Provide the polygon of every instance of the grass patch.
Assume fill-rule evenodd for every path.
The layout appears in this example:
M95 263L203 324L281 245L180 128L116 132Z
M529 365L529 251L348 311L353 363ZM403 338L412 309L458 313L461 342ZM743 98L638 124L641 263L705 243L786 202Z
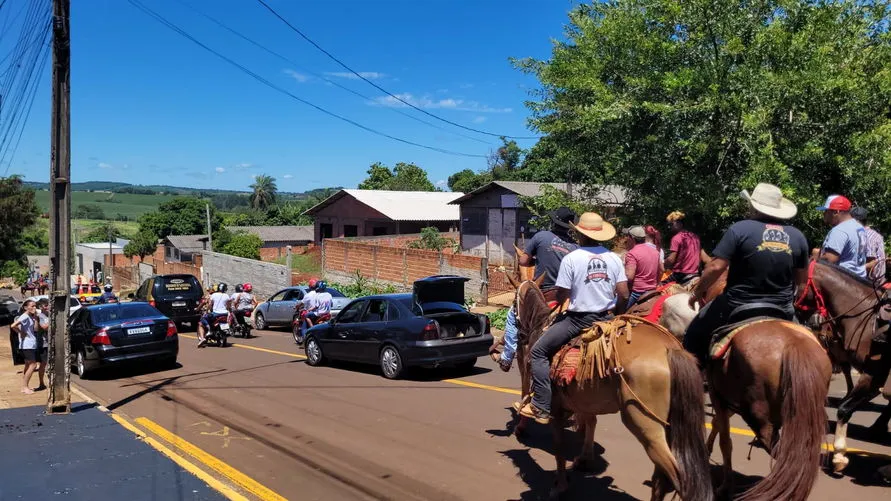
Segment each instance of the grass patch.
M71 191L71 208L73 213L79 205L90 204L99 206L104 213L106 218L118 220L122 218L134 222L142 214L156 210L160 204L173 199L175 195L153 195L95 192ZM42 212L48 212L50 204L50 192L46 190L35 190L36 200Z
M316 253L308 253L306 254L292 254L291 259L291 270L303 274L321 274L321 269L320 256ZM286 265L286 257L282 257L274 261L278 264Z

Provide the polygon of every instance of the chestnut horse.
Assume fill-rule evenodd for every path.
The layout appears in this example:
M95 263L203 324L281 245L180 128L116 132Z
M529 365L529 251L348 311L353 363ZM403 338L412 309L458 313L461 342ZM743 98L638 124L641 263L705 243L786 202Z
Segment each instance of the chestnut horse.
M598 415L620 413L624 424L640 442L655 466L652 481L652 500L661 500L673 489L686 501L710 500L714 498L711 482L703 429L705 422L704 399L700 374L695 361L682 347L676 338L655 325L643 323L634 327L632 344L626 337L614 347L624 370L604 379L597 379L583 387L577 381L555 389L553 403L554 452L557 465L557 476L554 494L560 495L568 489L565 460L562 450L565 418L572 413L585 428L582 459L590 459L593 455L594 431ZM551 309L535 281L525 281L518 286L515 304L519 334L517 357L525 383L530 370L530 350L550 322Z
M888 377L891 360L890 339L882 343L872 343L878 331L876 327L876 316L882 305L885 292L876 288L872 282L863 279L838 266L812 260L809 270L807 286L796 302L797 309L806 313L818 313L822 318L820 323L828 327L828 336L823 339L835 361L844 367L852 366L861 372L856 384L848 393L838 407L832 463L836 472L841 472L848 465L846 437L847 426L854 412L876 396ZM886 432L891 411L887 407L880 417L870 429L873 433Z

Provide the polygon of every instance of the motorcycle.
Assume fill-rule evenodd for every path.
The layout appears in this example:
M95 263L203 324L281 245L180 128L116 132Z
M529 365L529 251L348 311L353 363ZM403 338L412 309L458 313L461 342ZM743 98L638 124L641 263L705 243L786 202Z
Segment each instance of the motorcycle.
M215 315L210 323L210 328L205 338L209 344L213 344L217 346L224 347L228 346L227 338L231 335L230 325L229 320L231 315Z
M305 328L307 311L301 307L299 307L292 321L292 333L296 344L302 346L305 339ZM319 316L316 320L314 325L318 325L330 321L331 317L330 313L326 313Z
M241 311L244 317L243 325L235 317L235 313L231 314L230 323L232 326L233 335L242 337L243 338L250 338L252 327L249 320L253 312L253 308Z

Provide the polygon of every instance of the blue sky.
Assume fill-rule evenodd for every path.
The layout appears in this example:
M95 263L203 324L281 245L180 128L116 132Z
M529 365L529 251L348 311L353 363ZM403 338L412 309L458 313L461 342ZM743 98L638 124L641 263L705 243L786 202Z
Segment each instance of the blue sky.
M298 191L335 185L356 187L372 162L414 162L426 169L434 183L459 170L485 168L485 159L446 155L379 137L324 114L270 89L164 26L123 0L72 1L72 174L74 182L98 180L246 190L256 173L274 175L281 191ZM306 1L268 0L270 5L320 45L383 88L433 113L460 124L500 134L527 136L525 100L537 81L511 67L508 57L548 57L552 39L562 37L567 11L576 3L568 0L377 0ZM498 145L498 139L458 129L405 107L346 71L300 38L254 0L142 0L147 5L206 44L295 95L382 132L438 148L483 155ZM29 121L10 171L37 182L48 179L50 72L47 64ZM185 6L185 2L299 64L287 63L236 37ZM371 98L366 101L311 75L313 71ZM0 22L23 6L26 0L7 0ZM434 123L446 130L435 129L399 114L393 108ZM9 49L9 39L0 44L0 60ZM530 147L535 141L521 140L521 146ZM476 141L457 135L453 131L484 141Z

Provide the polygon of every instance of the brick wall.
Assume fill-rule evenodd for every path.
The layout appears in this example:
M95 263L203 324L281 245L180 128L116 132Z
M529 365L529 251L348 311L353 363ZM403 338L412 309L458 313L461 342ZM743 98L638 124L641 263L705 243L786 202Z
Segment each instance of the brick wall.
M470 279L465 286L465 297L480 300L485 276L488 272L484 259L479 257L441 253L434 251L383 246L361 241L348 241L340 239L326 239L322 245L322 263L323 273L328 281L347 282L355 279L357 271L365 277L378 282L393 284L401 290L410 290L414 281L432 275L452 274L466 277Z

